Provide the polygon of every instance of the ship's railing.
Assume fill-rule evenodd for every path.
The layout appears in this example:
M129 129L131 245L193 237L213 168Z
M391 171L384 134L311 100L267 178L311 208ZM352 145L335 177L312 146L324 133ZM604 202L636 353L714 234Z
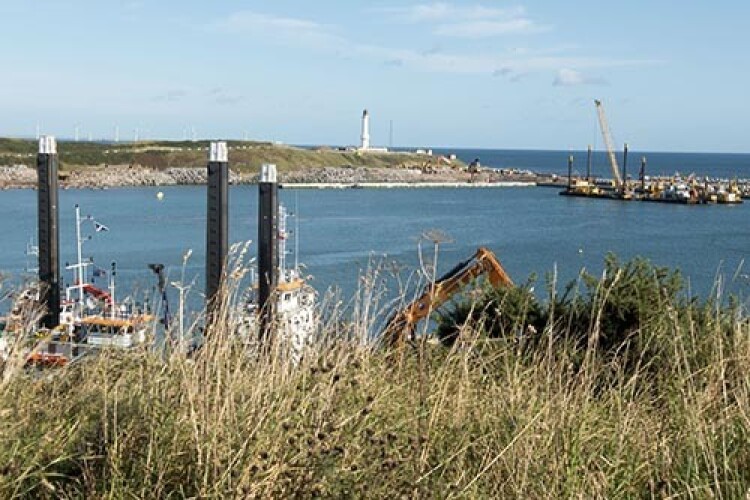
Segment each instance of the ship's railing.
M62 357L66 359L66 364L74 362L86 355L91 353L96 349L94 346L67 341L57 340L43 340L35 347L29 357L31 360L36 356L42 362L51 360L54 357Z

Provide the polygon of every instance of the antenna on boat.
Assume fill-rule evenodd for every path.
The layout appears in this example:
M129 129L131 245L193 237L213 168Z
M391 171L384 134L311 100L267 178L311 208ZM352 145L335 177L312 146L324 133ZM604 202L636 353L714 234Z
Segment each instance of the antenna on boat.
M38 262L39 252L39 246L34 243L33 237L31 237L27 243L25 252L26 260L25 272L30 273L38 273L39 269L38 264L36 268L30 263L29 258L35 258Z
M282 204L280 204L278 214L278 244L279 248L278 255L278 272L280 281L287 281L286 265L287 243L288 236L287 221L289 215L286 207Z
M77 260L77 265L73 266L76 269L77 281L76 285L79 292L79 305L81 309L81 317L83 316L84 300L84 264L82 261L82 247L83 241L81 237L81 225L80 208L78 204L75 205L76 225Z
M294 264L295 272L299 273L299 210L298 195L298 191L295 191L295 232L294 230L295 243L294 254L295 260Z
M164 265L160 263L153 264L148 264L148 267L156 274L158 279L157 283L157 287L160 294L163 308L163 317L162 322L166 330L169 330L170 316L168 300L166 289L166 276L164 270Z

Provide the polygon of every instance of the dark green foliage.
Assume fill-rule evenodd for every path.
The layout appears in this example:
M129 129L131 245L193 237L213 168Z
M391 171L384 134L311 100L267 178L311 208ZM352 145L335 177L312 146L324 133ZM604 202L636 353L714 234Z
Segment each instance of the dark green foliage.
M606 359L633 369L641 363L655 363L669 344L654 338L654 332L662 332L670 310L683 313L695 310L695 304L682 298L683 286L679 272L655 266L645 259L639 258L622 264L612 254L606 257L603 276L597 277L585 272L577 282L569 283L561 297L552 293L547 303L541 303L531 291L531 284L516 288L486 289L479 299L458 303L440 319L437 336L446 344L452 344L462 326L468 324L490 338L522 341L527 349L546 348L549 338L571 342L581 353L591 348Z
M518 338L534 331L541 331L545 326L547 319L547 315L528 287L512 288L508 287L486 288L482 297L477 301L465 301L457 304L440 318L436 334L445 345L452 345L460 333L461 328L465 325L477 326L491 338Z

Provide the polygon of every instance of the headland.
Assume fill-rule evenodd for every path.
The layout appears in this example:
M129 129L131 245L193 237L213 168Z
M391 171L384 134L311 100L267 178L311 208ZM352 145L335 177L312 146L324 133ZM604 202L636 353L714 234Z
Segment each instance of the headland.
M473 171L460 159L426 153L367 151L322 147L304 148L265 142L229 141L232 184L252 184L257 182L257 166L264 163L277 164L281 182L288 187L310 188L343 187L495 187L515 185L530 185L540 181L539 176L524 172L502 172L494 170ZM162 141L129 143L125 144L78 142L60 143L60 184L62 188L93 188L195 185L206 184L206 164L208 141ZM35 163L37 145L34 140L0 139L0 189L35 188L37 180Z

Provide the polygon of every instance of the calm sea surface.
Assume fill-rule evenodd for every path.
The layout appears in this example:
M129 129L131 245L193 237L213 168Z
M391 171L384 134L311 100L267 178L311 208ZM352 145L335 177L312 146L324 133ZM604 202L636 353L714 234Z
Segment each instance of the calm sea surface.
M750 284L744 262L750 255L750 203L738 206L686 206L582 199L558 196L556 188L496 188L492 189L281 190L281 198L299 218L299 259L314 277L313 284L320 292L336 285L347 298L357 289L360 273L372 258L408 270L418 267L418 242L422 234L437 229L451 240L441 245L438 265L441 272L471 255L479 245L492 248L516 282L523 282L532 272L542 278L555 268L561 283L575 278L582 268L599 273L606 253L613 252L625 259L641 254L659 265L678 268L689 278L692 292L706 294L720 275L727 289L747 295ZM84 255L93 256L98 266L108 268L111 261L118 262L120 283L127 291L153 289L154 280L146 264L159 262L168 265L171 280L179 279L182 257L189 248L193 251L186 270L186 282L194 279L198 289L203 287L206 187L164 187L99 190L61 190L61 262L74 261L74 204L111 229L95 234L90 223L85 232L94 236L84 244ZM27 241L36 237L36 191L27 190L0 191L0 273L18 279L24 275L24 268L33 262L23 255ZM679 164L694 166L680 171L710 172L712 176L750 176L749 155L664 155L665 171L675 170ZM230 240L237 242L257 239L257 186L237 186L231 188ZM566 152L458 151L463 157L479 157L485 165L555 170L554 165L565 162ZM164 191L163 201L156 200L157 191Z
M642 152L630 149L628 156L627 174L637 179L642 157L647 159L646 175L673 175L678 172L686 176L692 173L697 175L728 179L735 178L750 179L750 154L684 153ZM482 165L495 168L515 168L567 175L567 163L569 154L574 154L574 173L586 174L587 151L549 151L450 149L434 149L435 154L454 154L467 163L478 157ZM612 177L608 159L603 151L595 151L592 160L592 174L601 177ZM623 151L618 151L617 156L620 167L622 167Z

